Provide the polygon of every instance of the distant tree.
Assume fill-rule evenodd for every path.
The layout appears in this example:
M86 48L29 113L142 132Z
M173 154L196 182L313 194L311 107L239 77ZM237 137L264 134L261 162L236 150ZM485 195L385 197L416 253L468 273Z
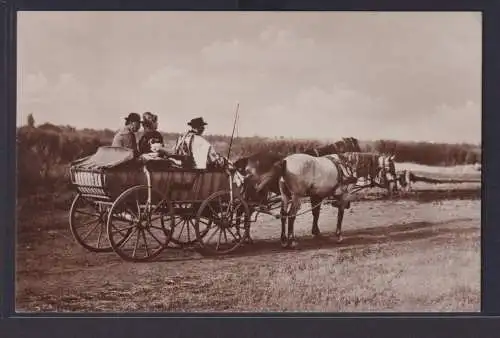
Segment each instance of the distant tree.
M30 113L27 117L27 123L28 127L33 128L35 125L35 120L32 113Z

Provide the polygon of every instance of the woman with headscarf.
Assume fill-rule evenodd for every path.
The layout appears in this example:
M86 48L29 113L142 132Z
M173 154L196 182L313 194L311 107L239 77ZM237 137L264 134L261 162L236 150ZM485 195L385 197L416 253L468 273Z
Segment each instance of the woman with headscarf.
M158 116L149 112L145 112L142 117L142 121L144 132L141 138L140 138L138 146L140 154L156 152L158 147L162 147L163 143L163 137L159 131L158 133Z

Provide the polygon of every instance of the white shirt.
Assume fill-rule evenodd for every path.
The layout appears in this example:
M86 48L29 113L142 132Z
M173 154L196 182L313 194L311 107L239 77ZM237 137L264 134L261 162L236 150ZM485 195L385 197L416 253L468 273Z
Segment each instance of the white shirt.
M209 142L204 139L204 138L194 134L192 144L192 151L193 159L195 163L195 167L199 169L206 169L209 157L209 153L212 147Z
M219 164L223 164L224 160L214 149L210 143L201 136L195 134L190 132L178 138L175 149L176 153L191 155L195 164L195 168L202 169L206 169L208 163L214 163L219 162ZM189 145L191 142L191 154L189 154Z

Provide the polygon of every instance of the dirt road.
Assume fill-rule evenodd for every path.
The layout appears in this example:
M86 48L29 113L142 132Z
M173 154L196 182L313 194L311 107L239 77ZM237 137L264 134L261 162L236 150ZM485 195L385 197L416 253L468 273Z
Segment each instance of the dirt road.
M114 253L96 254L79 247L72 238L67 225L67 211L49 212L19 223L17 272L16 307L18 312L61 311L328 311L480 311L480 204L478 187L460 193L444 190L437 198L363 201L354 203L344 218L344 241L338 244L333 236L337 210L326 206L322 210L319 226L326 238L314 240L310 235L312 217L309 213L298 217L296 225L299 247L294 251L282 249L279 244L280 222L264 215L252 227L253 244L239 249L235 254L220 258L204 258L194 251L168 250L150 263L125 263Z

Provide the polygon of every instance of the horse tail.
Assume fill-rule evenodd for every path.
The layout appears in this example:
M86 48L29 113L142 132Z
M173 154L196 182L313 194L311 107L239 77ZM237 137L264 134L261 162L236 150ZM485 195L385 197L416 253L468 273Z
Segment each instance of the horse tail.
M256 190L259 192L273 182L277 182L284 174L286 170L286 159L282 159L274 164L270 170L266 173L262 175L261 176L260 182L257 186Z

